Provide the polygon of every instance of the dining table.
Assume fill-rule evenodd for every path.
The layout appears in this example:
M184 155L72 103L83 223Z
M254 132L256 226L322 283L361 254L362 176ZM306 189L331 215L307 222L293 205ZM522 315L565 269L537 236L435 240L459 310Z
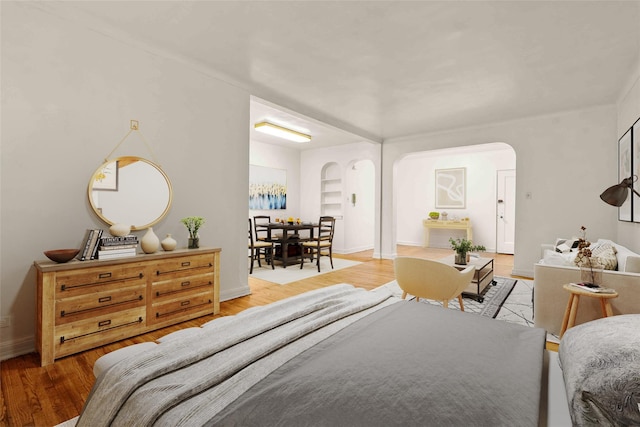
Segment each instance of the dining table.
M274 255L274 259L281 261L283 267L286 268L289 264L297 263L305 256L312 257L311 254L304 255L303 249L298 243L314 239L314 230L319 225L308 222L294 223L285 222L285 223L274 222L260 225L267 229L267 240L280 245L280 256ZM289 255L289 246L294 245L299 246L300 250L299 254L292 256ZM278 230L283 233L277 233Z

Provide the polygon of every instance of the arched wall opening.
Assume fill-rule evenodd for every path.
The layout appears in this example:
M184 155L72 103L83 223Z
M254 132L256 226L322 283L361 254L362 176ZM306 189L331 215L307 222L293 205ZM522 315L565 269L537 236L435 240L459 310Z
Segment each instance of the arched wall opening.
M394 164L393 190L394 195L395 229L396 245L424 246L424 231L422 223L430 211L447 212L449 219L469 218L472 223L474 244L484 245L491 252L495 252L497 245L497 206L498 170L516 170L516 151L506 143L498 142L468 146L410 153L397 160ZM436 170L465 169L465 198L464 207L454 208L439 208L436 204ZM463 237L466 233L462 230L435 230L430 233L429 247L449 248L449 237Z

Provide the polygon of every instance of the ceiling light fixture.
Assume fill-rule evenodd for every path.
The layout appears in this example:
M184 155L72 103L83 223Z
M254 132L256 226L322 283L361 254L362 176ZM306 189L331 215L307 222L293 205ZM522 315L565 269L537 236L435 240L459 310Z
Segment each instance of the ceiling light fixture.
M255 130L268 134L296 142L301 143L307 142L311 141L311 136L303 133L299 132L277 125L273 124L269 122L261 122L254 125Z

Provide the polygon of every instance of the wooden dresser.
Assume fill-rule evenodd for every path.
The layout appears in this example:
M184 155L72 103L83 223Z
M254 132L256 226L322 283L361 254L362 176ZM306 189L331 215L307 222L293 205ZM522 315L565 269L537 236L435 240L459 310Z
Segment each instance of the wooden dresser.
M55 359L202 316L219 313L219 282L220 248L200 248L196 249L184 249L110 260L73 261L61 264L46 260L34 262L37 272L37 316L36 349L40 353L42 366L53 363Z

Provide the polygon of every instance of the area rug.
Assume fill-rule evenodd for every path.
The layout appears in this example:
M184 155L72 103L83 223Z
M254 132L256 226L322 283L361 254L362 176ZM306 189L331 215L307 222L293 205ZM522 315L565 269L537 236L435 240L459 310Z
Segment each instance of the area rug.
M486 317L496 318L507 299L516 285L517 281L516 279L495 276L494 278L496 285L489 285L484 295L484 299L482 303L470 298L463 298L464 311L476 314ZM382 286L390 290L393 295L402 296L402 291L395 280ZM460 310L458 299L454 299L449 302L448 309ZM420 299L420 302L441 306L443 302L426 299ZM406 299L415 299L409 294Z
M254 264L253 274L249 276L282 285L335 271L360 264L360 262L353 261L337 258L333 258L333 263L334 267L332 270L330 261L328 257L322 257L320 264L321 272L318 274L316 263L314 262L305 261L302 270L299 264L295 264L284 268L276 263L275 269L263 262L262 267L258 267L256 262Z

